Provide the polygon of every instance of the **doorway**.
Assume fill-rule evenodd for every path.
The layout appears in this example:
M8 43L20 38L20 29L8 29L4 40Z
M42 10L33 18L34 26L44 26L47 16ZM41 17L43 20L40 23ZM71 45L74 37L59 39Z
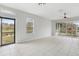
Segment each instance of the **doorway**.
M15 43L15 19L11 18L4 17L0 17L0 42L1 46Z
M77 25L73 23L56 23L56 33L57 31L58 35L62 35L71 36L77 36Z

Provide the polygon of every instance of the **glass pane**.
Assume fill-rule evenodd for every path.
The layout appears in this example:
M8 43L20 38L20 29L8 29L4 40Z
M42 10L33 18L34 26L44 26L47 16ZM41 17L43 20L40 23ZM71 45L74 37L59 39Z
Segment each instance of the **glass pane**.
M2 19L2 44L7 44L15 42L14 41L14 20L6 19Z
M27 25L27 33L32 33L33 31L33 22L28 22Z
M67 35L71 35L76 36L76 25L74 24L67 24Z

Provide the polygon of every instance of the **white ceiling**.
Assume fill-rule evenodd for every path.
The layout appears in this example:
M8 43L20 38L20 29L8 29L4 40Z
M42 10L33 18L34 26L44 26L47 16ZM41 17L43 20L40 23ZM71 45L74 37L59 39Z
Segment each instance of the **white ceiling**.
M40 6L36 3L2 3L1 5L7 6L13 8L21 10L25 12L27 12L37 15L44 17L48 19L53 19L51 20L55 19L59 19L63 18L63 13L66 12L68 17L72 17L79 16L79 3L46 3L46 5L42 6Z

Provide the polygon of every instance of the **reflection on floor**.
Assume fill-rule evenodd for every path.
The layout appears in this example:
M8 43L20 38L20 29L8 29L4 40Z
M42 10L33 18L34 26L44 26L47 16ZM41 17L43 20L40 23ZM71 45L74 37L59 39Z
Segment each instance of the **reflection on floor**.
M64 56L73 56L71 55L79 56L79 38L77 37L73 37L59 36L53 36L55 37L51 37L37 40L32 41L25 43L21 43L9 45L1 47L0 48L0 55L14 55L19 56L17 55L22 56L61 56L59 55Z

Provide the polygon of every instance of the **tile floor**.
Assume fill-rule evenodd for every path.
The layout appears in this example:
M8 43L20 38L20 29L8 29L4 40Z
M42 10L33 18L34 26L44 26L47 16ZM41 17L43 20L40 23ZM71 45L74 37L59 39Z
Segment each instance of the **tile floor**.
M24 43L21 43L8 45L1 47L0 48L0 56L79 56L79 38L78 37L74 37L60 36L54 36L52 37L46 38L32 41Z

